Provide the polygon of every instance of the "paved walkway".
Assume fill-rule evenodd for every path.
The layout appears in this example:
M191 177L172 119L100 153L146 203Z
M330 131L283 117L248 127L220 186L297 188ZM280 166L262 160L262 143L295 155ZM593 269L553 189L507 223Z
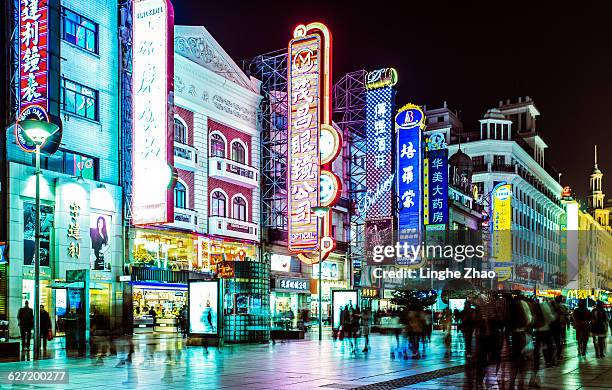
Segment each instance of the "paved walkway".
M5 377L9 370L41 369L67 369L69 374L69 383L60 385L12 385L0 384L1 388L117 389L223 389L292 389L399 389L444 389L471 388L465 386L465 363L459 338L454 338L453 347L458 351L449 358L445 358L441 334L435 332L432 341L427 348L425 357L418 360L390 359L391 346L395 345L395 339L390 336L373 335L371 352L352 354L346 341L316 340L259 345L225 347L220 350L210 348L207 353L202 347L184 347L181 339L171 338L153 341L149 338L138 339L133 363L116 366L120 360L116 357L107 357L101 364L90 358L65 357L61 351L54 351L55 358L34 362L0 363L0 374ZM541 370L541 388L568 389L612 389L612 359L594 359L591 344L588 358L575 359L575 346L570 345L566 354L568 358L560 366ZM487 376L488 388L498 388L495 368L491 367ZM118 358L126 356L120 346Z

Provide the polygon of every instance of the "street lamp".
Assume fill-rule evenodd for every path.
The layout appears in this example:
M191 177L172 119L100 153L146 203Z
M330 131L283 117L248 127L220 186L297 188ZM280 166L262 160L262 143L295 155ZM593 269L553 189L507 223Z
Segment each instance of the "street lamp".
M329 207L318 206L320 207L313 207L312 209L317 217L318 224L320 233L319 235L320 245L318 253L319 255L319 278L318 282L319 302L319 340L322 340L322 276L322 251L323 253L322 243L320 239L322 235L323 231L323 219L329 211Z
M45 141L52 135L59 130L59 126L53 123L37 120L28 119L19 121L18 125L22 128L26 135L36 145L36 192L35 215L35 256L34 260L35 264L34 303L34 359L40 359L40 258L40 177L42 174L40 167L40 154L41 148Z

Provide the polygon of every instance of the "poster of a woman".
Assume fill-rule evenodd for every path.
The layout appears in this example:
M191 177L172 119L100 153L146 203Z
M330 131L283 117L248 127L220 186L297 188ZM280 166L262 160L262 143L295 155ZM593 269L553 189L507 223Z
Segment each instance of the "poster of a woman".
M111 224L111 217L106 215L92 214L90 221L90 229L91 247L92 249L90 257L91 265L91 270L105 270L110 271L111 257L110 243L108 231L110 230Z

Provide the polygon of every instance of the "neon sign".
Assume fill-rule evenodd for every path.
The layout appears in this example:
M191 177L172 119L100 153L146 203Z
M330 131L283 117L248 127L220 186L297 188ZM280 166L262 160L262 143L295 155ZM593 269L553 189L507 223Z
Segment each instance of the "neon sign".
M19 0L19 97L18 120L33 119L49 122L48 111L48 73L49 69L48 40L49 7L47 1L35 0ZM15 126L16 137L18 145L26 152L35 152L35 145L25 134L19 126Z
M423 187L424 201L424 221L430 230L437 228L443 230L445 224L448 223L448 154L444 134L438 133L433 133L426 139L427 151L427 156L424 160L423 168L424 172L424 183Z
M413 104L408 104L399 110L395 118L395 124L397 132L397 187L400 204L398 214L398 242L402 243L406 242L410 245L420 245L420 232L422 225L422 151L421 132L425 125L425 117L421 108ZM397 257L396 264L409 265L414 264L416 259L405 259Z
M319 253L323 259L334 249L335 243L331 235L331 213L327 212L320 227L314 211L314 207L334 205L340 190L340 180L329 170L331 163L338 155L341 145L341 139L338 132L331 124L331 76L330 72L331 50L331 36L326 26L320 23L297 26L288 47L289 62L288 69L288 193L288 249L297 254L301 261L309 263L317 262Z
M173 159L173 117L172 113L173 99L173 37L174 19L172 3L165 0L138 0L134 2L133 31L133 191L132 208L134 225L157 223L173 222L173 191L167 184L171 182Z
M387 87L391 87L396 84L398 79L397 72L394 68L385 68L366 73L365 86L366 90Z

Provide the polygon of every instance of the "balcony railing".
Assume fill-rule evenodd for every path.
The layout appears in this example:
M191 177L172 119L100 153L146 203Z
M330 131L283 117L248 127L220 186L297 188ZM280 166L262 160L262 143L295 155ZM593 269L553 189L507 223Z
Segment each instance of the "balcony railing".
M510 172L514 173L515 171L515 165L513 164L495 164L495 162L492 166L492 171L495 172Z
M211 156L209 159L209 176L212 177L250 188L257 188L259 185L259 174L256 168L222 157Z
M210 234L236 238L241 239L255 241L259 241L258 232L258 225L250 222L225 217L217 216L211 216L209 219L209 223L208 230Z
M197 163L196 150L194 147L175 141L174 144L174 163L177 168L193 171L196 169Z
M197 213L195 210L182 208L174 208L174 221L171 225L177 228L193 231L195 231L197 226Z
M482 164L478 165L474 165L473 169L473 173L487 172L488 170L488 165L486 164Z

